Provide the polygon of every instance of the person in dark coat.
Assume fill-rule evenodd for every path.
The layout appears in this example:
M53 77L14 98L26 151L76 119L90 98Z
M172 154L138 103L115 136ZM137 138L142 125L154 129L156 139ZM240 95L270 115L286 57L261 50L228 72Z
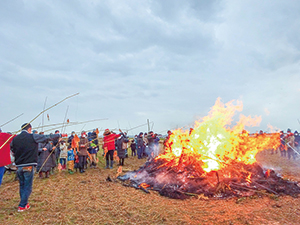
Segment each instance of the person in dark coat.
M137 138L137 149L138 159L142 159L143 155L144 144L143 133L144 132L140 132Z
M78 154L79 160L79 165L80 173L82 173L86 171L84 170L87 160L88 152L87 150L89 146L89 143L87 138L85 132L83 132L80 138L79 145L79 150Z
M119 164L120 166L124 166L124 160L126 156L127 143L129 142L129 141L126 136L122 133L122 135L116 140L117 154L119 158Z
M136 143L134 139L131 141L131 146L130 144L131 150L131 156L136 156L137 152L136 154ZM137 139L137 136L136 137Z
M39 173L39 178L43 178L43 173L45 173L45 178L49 178L49 174L52 167L52 161L49 156L52 150L52 142L48 141L50 142L40 143L38 145L38 153L37 170ZM48 160L45 162L46 158Z
M34 174L34 168L37 164L38 156L38 143L42 143L51 140L59 139L61 136L60 134L48 135L32 134L32 128L30 123L26 123L21 126L22 131L18 136L14 137L11 143L11 151L13 152L15 159L15 163L18 169L17 172L18 177L20 186L19 194L21 199L18 208L18 212L21 212L30 208L28 201L30 195L32 191L32 187Z
M71 135L68 137L68 142L70 146L72 143L72 141L75 135L75 131L72 131Z
M154 156L154 142L156 137L154 135L153 131L150 131L147 136L148 144L148 156L149 158L153 158Z

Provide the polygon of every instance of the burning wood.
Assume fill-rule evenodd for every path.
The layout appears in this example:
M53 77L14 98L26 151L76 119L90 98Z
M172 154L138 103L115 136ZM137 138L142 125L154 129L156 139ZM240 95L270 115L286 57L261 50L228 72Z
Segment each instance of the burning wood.
M255 157L257 153L266 149L277 148L280 144L280 138L278 133L266 135L262 134L254 135L250 135L244 129L245 125L249 126L256 125L260 122L260 117L251 118L251 117L240 116L240 121L232 128L229 127L235 112L242 109L241 103L235 106L230 102L225 105L218 100L208 116L204 118L202 122L196 122L195 127L188 131L176 130L169 138L165 152L154 159L145 163L139 170L130 172L119 178L122 181L129 181L130 185L148 192L149 189L157 191L164 196L183 199L192 196L203 196L211 198L226 198L234 196L248 196L267 193L278 195L285 194L294 196L300 194L300 189L297 183L285 180L277 176L275 172L270 170L266 171L257 163Z

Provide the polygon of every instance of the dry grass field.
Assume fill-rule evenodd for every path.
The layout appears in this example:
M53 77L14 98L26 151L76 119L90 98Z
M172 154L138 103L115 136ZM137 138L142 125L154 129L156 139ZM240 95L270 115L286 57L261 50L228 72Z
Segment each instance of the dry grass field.
M185 200L176 200L160 196L157 192L152 191L148 194L140 190L124 186L118 182L110 182L106 181L107 176L114 177L117 172L117 165L111 170L104 169L104 161L101 156L98 169L88 169L84 174L76 173L71 175L64 172L57 172L48 179L39 179L36 174L33 186L33 192L30 197L31 208L27 211L18 214L17 209L19 200L18 187L18 182L14 180L14 175L5 175L3 184L0 188L0 224L118 224L300 224L300 198L294 198L290 196L277 196L269 195L221 200L209 200L193 198ZM300 160L291 161L276 154L272 155L268 151L257 154L257 159L261 164L273 167L286 179L300 181ZM124 171L134 170L143 164L145 160L139 160L130 156L125 162Z

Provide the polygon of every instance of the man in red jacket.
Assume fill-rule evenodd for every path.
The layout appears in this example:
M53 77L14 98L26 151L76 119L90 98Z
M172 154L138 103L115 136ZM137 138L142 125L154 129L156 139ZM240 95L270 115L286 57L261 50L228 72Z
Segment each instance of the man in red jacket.
M103 136L103 148L105 153L106 159L106 169L110 168L110 169L114 168L113 167L113 159L115 148L115 141L119 136L120 138L121 134L117 134L113 133L108 129L107 128L104 132ZM110 159L110 167L109 166L109 157ZM119 131L122 133L122 132L120 129Z
M11 164L10 149L10 144L13 138L11 138L12 135L7 133L3 133L0 128L0 187L1 185L3 176L5 171L5 167L4 166ZM5 146L4 144L5 142Z

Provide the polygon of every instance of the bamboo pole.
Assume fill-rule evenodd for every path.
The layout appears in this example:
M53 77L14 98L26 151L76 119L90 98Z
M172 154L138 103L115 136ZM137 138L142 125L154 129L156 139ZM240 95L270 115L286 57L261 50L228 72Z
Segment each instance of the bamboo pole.
M106 119L97 119L88 121L78 122L73 122L71 125L70 123L65 126L72 126L81 124L86 123L97 121L102 120L106 120L109 118L104 118ZM62 126L57 126L59 127L55 127L47 130L45 132L51 131L56 129ZM61 125L61 124L62 123L58 124Z
M55 104L46 109L41 112L29 122L22 127L21 128L19 131L15 132L15 134L19 132L25 127L29 124L33 122L36 119L43 113L47 111L61 103L66 100L79 94L80 93L76 93L76 94L71 95L67 97ZM11 137L7 139L5 143L0 147L1 150L5 145L6 144L15 136L13 134Z
M1 127L2 127L7 124L11 122L24 114L23 112L22 114L21 114L16 117L1 125L0 126Z
M44 120L44 114L43 112L42 119L42 130L43 132ZM45 110L47 100L47 96L46 96L44 104L43 110Z

